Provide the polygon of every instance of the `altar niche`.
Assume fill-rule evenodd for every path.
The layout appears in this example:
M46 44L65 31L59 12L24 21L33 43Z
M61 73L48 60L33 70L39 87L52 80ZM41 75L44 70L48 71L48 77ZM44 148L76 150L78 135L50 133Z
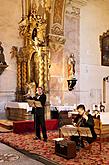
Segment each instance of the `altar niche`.
M35 51L32 55L30 62L30 74L31 72L30 77L30 81L36 82L38 85L39 75L39 63L38 59L37 54Z

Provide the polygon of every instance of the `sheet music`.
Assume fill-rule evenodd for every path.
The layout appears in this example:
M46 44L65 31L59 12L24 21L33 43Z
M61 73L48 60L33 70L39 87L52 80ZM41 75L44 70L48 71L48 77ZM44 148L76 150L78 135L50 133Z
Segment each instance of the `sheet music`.
M90 129L91 128L85 127L77 127L73 125L65 125L60 128L63 135L66 136L73 136L71 135L76 136L81 136L88 137L92 137L92 135Z
M79 136L77 129L78 128L72 125L65 125L60 128L63 135L66 136L73 136L71 135Z
M91 137L92 137L92 135L90 129L91 128L85 127L79 127L78 129L80 136Z
M33 100L31 100L27 99L27 100L29 107L34 107L34 105Z
M42 107L41 102L39 101L34 101L35 108L36 107Z
M27 101L30 107L42 107L41 103L42 102L38 101L27 99Z

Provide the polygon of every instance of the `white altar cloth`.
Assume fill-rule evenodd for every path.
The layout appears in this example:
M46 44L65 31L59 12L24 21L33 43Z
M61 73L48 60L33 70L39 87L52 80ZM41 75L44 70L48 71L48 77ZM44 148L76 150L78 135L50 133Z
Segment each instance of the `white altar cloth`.
M30 105L26 102L7 102L5 106L5 108L17 108L26 109L28 113L29 110L30 112L32 108L28 106Z
M74 109L74 106L56 106L56 107L59 112L62 111L69 111Z

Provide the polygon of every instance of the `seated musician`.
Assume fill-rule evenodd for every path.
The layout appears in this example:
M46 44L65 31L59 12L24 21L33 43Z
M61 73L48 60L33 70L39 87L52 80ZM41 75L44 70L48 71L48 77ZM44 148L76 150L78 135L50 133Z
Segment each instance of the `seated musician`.
M92 135L92 137L85 137L85 139L89 144L93 142L97 137L97 136L94 130L94 121L92 115L86 112L85 110L85 106L82 104L78 105L77 108L78 114L74 120L74 122L75 126L80 127L89 127ZM76 142L76 146L80 147L84 147L83 138L84 137L77 136L73 136L75 135L71 136L71 140L75 141Z

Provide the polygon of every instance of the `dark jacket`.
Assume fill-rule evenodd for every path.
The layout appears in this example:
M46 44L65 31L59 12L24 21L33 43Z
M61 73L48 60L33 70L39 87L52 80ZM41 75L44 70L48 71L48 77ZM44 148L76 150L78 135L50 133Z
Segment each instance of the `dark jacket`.
M40 101L43 108L44 108L46 101L46 96L43 92L43 94L39 96L37 93L36 96L34 98L35 101Z
M43 107L43 110L46 102L46 96L43 92L42 96L41 94L39 98L38 96L40 95L36 94L36 95L33 99L36 101L40 101L42 106L41 110ZM35 109L37 108L33 107L32 110L31 114L34 114L35 113ZM40 109L39 107L38 109Z
M88 120L86 122L86 118L85 120L81 115L78 114L76 118L74 120L75 123L81 127L89 127L91 132L94 139L96 139L97 136L94 130L94 121L92 115L90 114L86 115L88 116ZM80 121L80 122L79 123L79 121Z

